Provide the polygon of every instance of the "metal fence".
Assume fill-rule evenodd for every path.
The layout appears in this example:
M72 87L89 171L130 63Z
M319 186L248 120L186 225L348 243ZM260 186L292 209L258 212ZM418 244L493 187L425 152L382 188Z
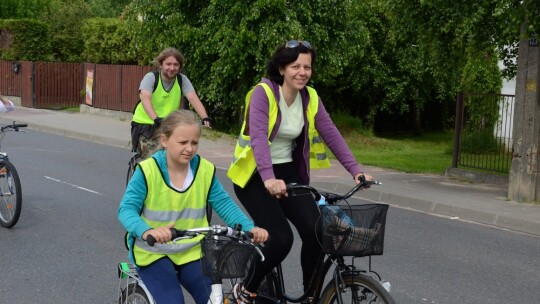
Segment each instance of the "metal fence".
M460 92L457 96L454 143L454 149L452 167L471 168L481 171L508 174L511 166L513 152L512 137L514 103L515 95L472 93L466 93Z

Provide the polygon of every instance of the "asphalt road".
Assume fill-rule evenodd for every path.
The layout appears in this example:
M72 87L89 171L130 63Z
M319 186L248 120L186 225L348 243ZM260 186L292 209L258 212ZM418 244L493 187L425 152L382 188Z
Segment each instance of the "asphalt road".
M27 134L9 133L2 142L2 150L8 152L21 177L23 189L23 209L19 223L12 230L0 228L0 303L116 303L118 283L116 276L116 263L126 260L126 252L123 246L123 230L116 218L117 206L124 190L125 172L130 152L125 149L29 130ZM373 257L373 268L392 284L392 293L398 303L407 304L430 303L462 304L467 303L537 303L540 298L540 279L539 238L532 236L392 207L388 213L384 256ZM285 265L287 285L299 290L298 241ZM217 171L229 193L234 193L222 170Z

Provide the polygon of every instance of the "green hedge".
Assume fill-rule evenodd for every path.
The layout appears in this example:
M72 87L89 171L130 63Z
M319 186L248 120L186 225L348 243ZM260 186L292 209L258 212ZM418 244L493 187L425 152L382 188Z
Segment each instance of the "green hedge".
M84 50L82 56L83 60L87 62L113 64L137 64L137 57L131 46L132 42L131 36L124 21L114 18L94 18L83 21L82 31L82 35L84 42Z
M26 19L22 19L12 20L9 19L5 20L0 20L0 34L3 42L0 46L0 59L6 60L48 61L51 57L51 47L48 26L44 23L36 20Z

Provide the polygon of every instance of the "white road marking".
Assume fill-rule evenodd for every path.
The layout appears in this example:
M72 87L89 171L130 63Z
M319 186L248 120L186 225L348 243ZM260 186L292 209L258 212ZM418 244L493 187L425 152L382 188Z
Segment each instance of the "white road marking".
M96 191L89 189L76 185L60 180L51 177L45 176L43 176L47 179L51 180L68 185L78 189L92 193L99 195L104 195Z

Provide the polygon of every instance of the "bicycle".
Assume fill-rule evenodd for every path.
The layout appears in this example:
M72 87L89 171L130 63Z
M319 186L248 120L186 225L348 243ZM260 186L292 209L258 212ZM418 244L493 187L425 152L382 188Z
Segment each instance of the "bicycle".
M257 291L256 303L275 303L280 304L288 302L299 303L306 301L313 303L377 303L394 304L395 302L389 292L391 286L387 281L383 281L380 275L372 269L371 255L382 255L383 251L385 222L388 204L373 204L351 205L347 202L348 198L358 191L380 183L376 181L362 181L344 195L326 192L320 192L311 186L292 184L287 185L287 190L290 196L311 195L316 203L320 204L321 216L320 221L323 233L321 244L323 249L308 286L305 292L299 296L290 296L286 291L283 272L281 264L272 270L265 278ZM355 265L355 258L368 257L368 270L361 269ZM322 290L325 278L332 265L335 265L332 278ZM345 256L352 257L350 262L345 261ZM339 202L345 202L345 205L335 205Z
M204 255L203 260L203 274L212 278L212 288L209 303L215 304L228 303L235 300L232 291L237 281L244 277L251 259L255 257L255 252L259 254L261 259L265 259L259 248L250 241L251 233L241 231L240 224L233 228L221 225L214 225L207 227L203 227L184 230L172 229L173 237L173 243L182 239L196 237L200 235L205 235L201 242ZM118 264L119 290L119 304L155 304L154 300L138 274L135 266L127 262L123 262ZM148 245L153 246L156 240L150 234L147 239Z
M17 171L15 167L11 162L6 152L0 152L0 225L6 228L12 228L18 221L22 207L22 192L20 179ZM14 120L13 124L0 127L0 143L7 131L26 132L19 129L29 126L26 124L16 124Z

